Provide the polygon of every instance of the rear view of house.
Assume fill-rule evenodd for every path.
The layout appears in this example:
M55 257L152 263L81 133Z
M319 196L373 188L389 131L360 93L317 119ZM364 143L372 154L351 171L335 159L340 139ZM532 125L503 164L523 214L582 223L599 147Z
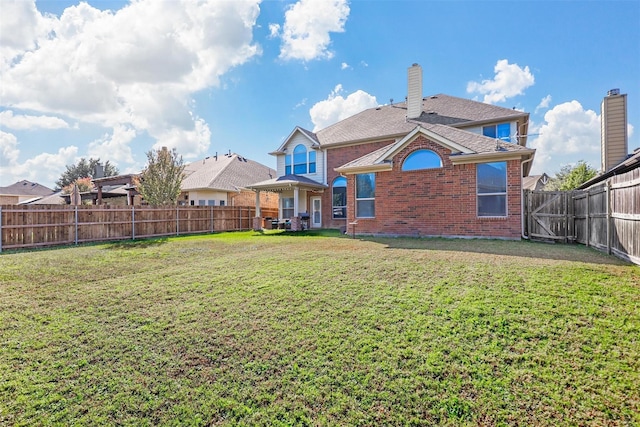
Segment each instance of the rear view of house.
M309 214L311 227L339 228L357 234L520 238L521 231L522 178L528 175L535 151L526 147L528 113L441 94L422 97L422 68L415 64L408 69L408 94L406 102L382 106L364 111L314 133L297 126L279 148L269 154L277 157L277 177L250 185L255 191L280 192L280 217L290 219L294 230L300 223L300 219Z

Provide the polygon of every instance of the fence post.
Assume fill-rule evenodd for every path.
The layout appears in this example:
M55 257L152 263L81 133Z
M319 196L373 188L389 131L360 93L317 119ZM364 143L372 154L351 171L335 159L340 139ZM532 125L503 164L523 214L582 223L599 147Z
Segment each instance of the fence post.
M610 180L606 180L606 210L607 208L606 217L606 227L607 249L607 254L611 255L612 251L611 250L611 213L612 209L611 204L611 184Z
M2 251L2 206L0 206L0 254Z
M179 207L180 206L176 205L176 236L179 236Z
M135 240L135 205L132 205L132 240Z
M590 190L586 189L586 221L585 219L586 226L585 235L586 233L586 246L589 247L590 245L590 196Z
M210 213L211 229L211 233L215 232L214 231L214 207L212 204L210 207Z
M76 205L74 209L75 215L74 213L75 227L75 236L74 241L75 245L78 245L78 206Z

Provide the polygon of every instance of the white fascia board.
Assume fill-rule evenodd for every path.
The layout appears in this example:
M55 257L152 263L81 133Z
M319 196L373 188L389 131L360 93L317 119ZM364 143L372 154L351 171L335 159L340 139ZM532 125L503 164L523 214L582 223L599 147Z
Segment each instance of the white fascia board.
M468 154L450 155L449 158L453 165L480 163L508 160L521 159L531 157L535 154L535 150L517 150L519 151L503 152L498 152L478 153Z
M284 154L284 150L289 142L297 132L301 133L302 135L312 143L312 146L318 146L318 142L309 137L309 135L305 132L297 125L294 129L287 137L278 149L268 154L275 155Z

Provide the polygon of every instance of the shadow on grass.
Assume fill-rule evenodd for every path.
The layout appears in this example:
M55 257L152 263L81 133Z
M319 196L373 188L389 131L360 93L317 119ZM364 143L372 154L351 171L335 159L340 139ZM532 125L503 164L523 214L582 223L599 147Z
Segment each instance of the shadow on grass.
M547 243L525 240L477 239L445 238L390 237L356 236L359 240L385 244L388 248L403 249L434 250L479 253L495 255L558 260L614 265L627 265L632 264L624 260L597 250L593 248L578 244Z
M130 249L145 248L162 245L168 242L168 237L163 237L161 238L154 238L135 240L125 240L112 242L107 244L106 247L108 249Z

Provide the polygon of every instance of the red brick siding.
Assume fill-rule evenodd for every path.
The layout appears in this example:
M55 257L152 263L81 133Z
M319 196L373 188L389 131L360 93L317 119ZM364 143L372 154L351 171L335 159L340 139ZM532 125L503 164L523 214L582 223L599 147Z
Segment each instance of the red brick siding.
M334 169L387 145L392 144L395 140L389 140L380 142L356 145L329 149L327 153L327 183L329 187L322 195L322 223L324 228L339 228L346 225L347 220L343 219L333 219L332 208L332 184L334 179L340 175ZM311 197L318 194L310 194ZM351 209L347 207L348 212Z
M507 161L507 218L485 218L477 217L476 196L476 164L452 165L448 157L451 151L420 136L393 158L393 171L376 173L375 219L357 218L356 233L382 235L449 236L520 238L521 230L521 195L520 160ZM408 154L419 148L426 148L432 150L442 156L443 168L406 172L401 171L401 164ZM347 207L348 223L355 221L355 176L349 174L347 192L348 196ZM350 225L348 231L353 231Z

